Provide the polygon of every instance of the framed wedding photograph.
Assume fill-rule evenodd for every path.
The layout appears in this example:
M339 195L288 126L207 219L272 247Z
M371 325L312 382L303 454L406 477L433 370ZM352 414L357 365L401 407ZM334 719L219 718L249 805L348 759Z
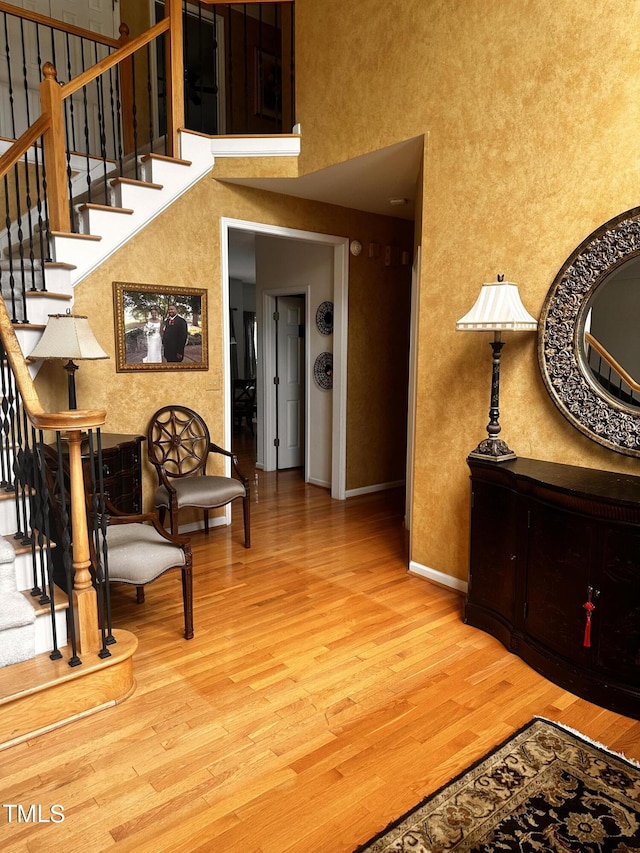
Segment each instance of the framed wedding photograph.
M152 284L113 282L113 289L117 372L180 370L208 370L207 323L207 294L205 289L185 288Z

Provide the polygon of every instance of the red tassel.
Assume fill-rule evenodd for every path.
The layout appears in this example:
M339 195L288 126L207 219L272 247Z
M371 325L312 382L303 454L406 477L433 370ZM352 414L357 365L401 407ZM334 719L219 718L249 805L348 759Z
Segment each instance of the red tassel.
M591 594L589 591L589 599L583 606L586 611L586 620L583 644L583 646L588 648L591 647L591 616L594 609L595 611L595 605L590 601Z

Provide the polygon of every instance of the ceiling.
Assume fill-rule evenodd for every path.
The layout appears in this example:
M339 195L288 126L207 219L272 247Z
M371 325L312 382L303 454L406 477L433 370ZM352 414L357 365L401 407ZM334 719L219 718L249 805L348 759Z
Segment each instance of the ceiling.
M416 185L422 162L423 140L421 136L352 159L298 178L225 179L225 182L238 184L301 198L347 207L372 213L410 220L414 217ZM230 231L229 260L229 273L231 277L250 283L255 283L254 235L248 232ZM407 200L404 204L391 204L392 200Z

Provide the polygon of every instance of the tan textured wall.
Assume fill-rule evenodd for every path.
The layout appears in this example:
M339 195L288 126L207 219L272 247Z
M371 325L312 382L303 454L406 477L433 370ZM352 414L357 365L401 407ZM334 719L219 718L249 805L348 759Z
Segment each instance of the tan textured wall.
M297 119L303 127L302 171L312 171L420 134L427 135L419 234L422 250L418 404L412 555L417 562L463 580L467 575L468 475L464 457L484 435L489 402L490 350L487 335L455 333L455 321L471 307L482 283L501 273L519 284L525 305L536 316L555 274L570 251L600 223L638 203L640 160L636 154L640 111L640 61L636 47L640 7L634 0L553 0L363 0L324 0L321 15L314 0L296 0ZM78 307L104 319L100 341L112 351L111 281L117 279L211 286L210 376L180 374L177 386L167 374L115 376L112 363L82 367L78 380L82 395L85 374L100 380L85 390L94 406L109 399L109 427L120 430L139 429L150 409L176 387L206 408L215 430L221 428L221 390L211 390L220 361L216 298L219 288L219 214L357 237L364 243L355 214L239 188L212 188L205 181L78 288ZM501 394L503 435L520 455L616 470L638 471L638 462L603 449L573 429L550 402L539 375L534 335L506 335ZM352 262L351 297L367 293L368 273ZM368 349L358 344L355 319L350 361L359 348L361 362ZM350 397L350 418L361 402Z
M395 0L391 2L326 0L321 17L313 0L296 0L298 120L303 128L303 169L312 170L421 133L428 134L424 176L417 444L412 554L415 561L463 580L467 577L468 473L464 458L485 434L489 404L490 350L487 335L455 333L455 321L473 304L482 282L494 280L497 272L518 283L525 305L537 317L551 281L567 256L597 225L638 203L640 161L637 156L637 132L640 116L640 61L635 34L640 23L640 5L632 0L586 4L578 0L464 0ZM535 335L507 335L503 358L501 417L504 435L519 455L637 473L639 462L604 449L572 429L548 398L538 371Z
M83 364L76 377L79 406L107 408L106 431L124 433L145 431L148 420L155 409L170 402L181 402L203 412L213 436L223 436L222 337L220 246L220 215L358 239L365 245L373 239L411 252L412 223L220 183L207 176L76 287L74 311L87 314L98 340L112 359ZM353 348L349 355L349 389L354 402L349 412L347 456L357 458L357 464L350 463L347 489L402 478L405 465L397 427L399 415L380 408L379 395L390 401L402 394L403 379L397 392L397 377L406 371L406 353L389 334L389 316L393 307L404 308L406 314L407 266L384 267L382 256L376 260L352 259L350 273L350 334ZM208 289L209 327L209 371L115 373L112 284L116 281L198 287ZM375 434L362 452L364 424L375 424ZM46 394L53 376L50 370L39 380ZM149 501L152 479L148 470L145 483L145 499Z

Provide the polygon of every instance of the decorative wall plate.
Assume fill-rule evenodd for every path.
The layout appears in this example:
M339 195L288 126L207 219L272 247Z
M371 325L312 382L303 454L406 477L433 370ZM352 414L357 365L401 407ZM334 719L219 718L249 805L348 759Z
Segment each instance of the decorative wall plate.
M334 307L332 301L324 301L319 306L316 313L316 323L319 333L323 335L329 335L333 333Z
M332 353L328 352L322 352L317 357L314 364L314 378L317 385L324 390L331 390L333 385L333 360Z

